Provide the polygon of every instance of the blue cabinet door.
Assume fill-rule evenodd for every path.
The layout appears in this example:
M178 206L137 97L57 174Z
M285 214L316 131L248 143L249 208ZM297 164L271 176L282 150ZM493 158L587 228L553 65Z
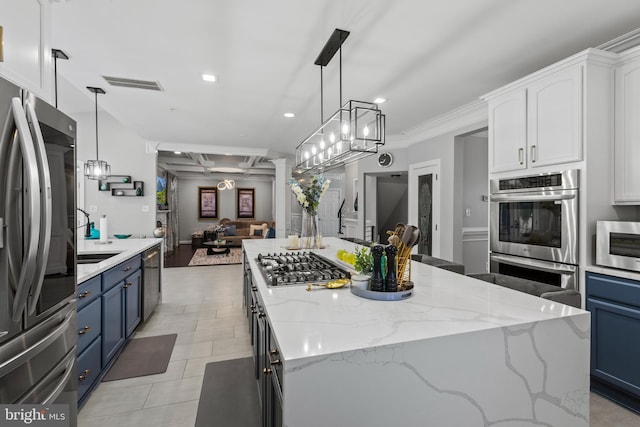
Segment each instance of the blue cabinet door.
M587 292L586 307L591 313L591 373L592 377L640 399L640 370L637 365L640 358L640 342L636 337L640 336L640 307L636 305L640 299L640 283L632 280L618 278L610 276L587 273Z
M102 299L102 356L103 367L107 365L125 341L124 316L124 303L123 299L124 293L124 282L122 282L103 294Z
M124 287L125 291L125 315L126 337L129 338L141 320L141 273L139 269L137 272L126 278Z

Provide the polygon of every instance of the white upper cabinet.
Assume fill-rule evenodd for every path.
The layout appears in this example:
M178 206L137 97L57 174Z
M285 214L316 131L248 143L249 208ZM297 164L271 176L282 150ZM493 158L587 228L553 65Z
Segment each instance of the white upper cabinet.
M542 77L534 77L524 83L503 91L496 96L487 95L488 104L490 161L489 168L492 173L518 170L579 161L583 158L583 138L582 133L583 111L583 99L582 64L577 64L546 74Z
M0 24L3 28L3 39L4 61L0 63L0 75L46 100L51 102L52 86L52 60L50 42L50 0L12 0L10 1L0 1Z
M507 171L526 168L527 120L526 113L526 91L522 89L511 92L494 99L489 104L489 163L489 169L494 172Z
M615 70L615 113L614 178L614 204L640 204L640 55L633 60L626 62Z
M582 160L583 143L582 132L582 121L583 115L582 104L582 66L577 65L531 83L527 89L527 115L528 119L527 138L529 154L529 166L534 167L572 162Z

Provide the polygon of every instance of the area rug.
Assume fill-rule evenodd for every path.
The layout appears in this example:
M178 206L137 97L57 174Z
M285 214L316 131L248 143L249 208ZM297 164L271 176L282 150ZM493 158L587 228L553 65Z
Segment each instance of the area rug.
M127 345L114 364L103 378L103 382L118 380L128 378L157 374L166 372L172 352L178 334L163 335L132 339Z
M197 412L195 427L209 427L213 426L236 427L259 427L261 423L261 416L259 399L254 372L254 366L252 357L236 359L210 363L206 365Z
M199 248L195 252L188 265L189 266L215 265L234 264L242 264L242 252L241 248L230 248L230 252L227 254L223 254L207 255L207 248Z

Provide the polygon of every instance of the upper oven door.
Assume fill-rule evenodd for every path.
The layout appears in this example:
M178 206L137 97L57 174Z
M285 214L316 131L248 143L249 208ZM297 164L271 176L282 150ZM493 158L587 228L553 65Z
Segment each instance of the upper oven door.
M498 194L491 195L491 218L490 222L491 244L491 251L501 253L570 264L577 264L578 254L577 238L578 224L578 189Z

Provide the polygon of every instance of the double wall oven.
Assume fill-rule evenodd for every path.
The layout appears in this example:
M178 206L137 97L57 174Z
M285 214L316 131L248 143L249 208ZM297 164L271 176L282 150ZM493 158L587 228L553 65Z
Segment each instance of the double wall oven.
M564 172L542 174L513 178L490 180L491 197L490 212L490 271L551 284L570 289L578 289L578 224L579 170L569 170Z

